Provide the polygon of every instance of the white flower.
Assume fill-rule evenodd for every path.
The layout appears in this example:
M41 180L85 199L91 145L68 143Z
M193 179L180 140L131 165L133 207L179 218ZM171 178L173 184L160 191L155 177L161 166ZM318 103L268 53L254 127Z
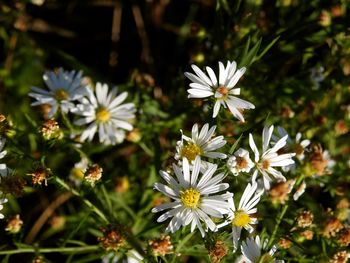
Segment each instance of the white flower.
M0 159L4 158L7 153L7 152L5 149L3 152L3 149L5 145L6 139L0 139ZM9 170L10 169L8 169L6 164L1 163L0 166L0 176L6 176L8 174Z
M210 158L215 158L226 159L227 155L219 152L214 151L224 146L226 143L223 136L212 137L214 133L217 126L212 126L209 130L209 124L204 124L199 133L198 129L198 125L194 124L192 128L192 138L182 135L181 140L177 142L177 146L176 148L177 152L174 159L180 160L185 157L191 162L198 156L204 156Z
M83 117L75 121L75 125L89 125L82 134L80 140L83 141L87 140L91 141L98 130L99 142L106 144L113 144L120 143L124 140L125 134L124 130L132 131L133 127L129 121L134 118L135 106L133 103L129 103L121 104L127 97L128 93L124 92L117 96L117 89L115 88L110 91L107 84L96 83L96 93L89 89L87 97L82 98L79 104L71 111L74 113Z
M162 222L170 218L172 218L166 230L175 233L181 226L185 226L191 224L191 233L197 226L204 237L208 227L211 231L216 231L217 227L210 216L217 218L222 218L224 214L227 214L229 209L227 200L233 196L231 193L216 195L210 195L218 192L226 190L230 185L221 182L225 176L224 172L213 176L217 169L217 165L212 165L204 172L200 171L201 162L200 157L197 156L194 162L192 172L190 172L190 166L188 161L185 157L182 162L182 169L173 163L173 169L176 176L176 180L166 172L160 170L160 174L169 186L159 183L154 183L154 188L174 200L173 202L160 205L152 209L153 214L164 210L170 209L158 218L156 222ZM203 229L201 221L205 223L205 228ZM202 172L202 177L198 177Z
M7 199L2 197L3 194L0 190L0 212L3 208L3 204L7 202L8 201ZM4 217L4 216L1 212L0 214L0 219L3 219Z
M230 212L229 212L227 221L218 226L219 228L230 224L232 225L232 232L229 236L233 238L234 251L236 251L238 245L238 241L240 238L242 228L246 229L250 233L252 233L254 229L253 230L252 224L257 224L258 222L254 215L257 211L256 205L257 205L263 192L264 191L257 192L257 183L250 184L250 182L246 187L242 196L239 203L238 207L236 208L233 198L231 198L228 200L230 208Z
M228 161L227 162L227 166L234 176L237 176L240 172L244 172L248 173L254 166L254 164L251 160L249 156L249 152L243 148L239 148L234 154L233 156L229 157Z
M84 174L87 169L89 164L89 160L87 158L83 157L79 162L74 164L74 166L71 170L69 175L69 179L77 186L79 186L83 180L84 178Z
M301 140L302 136L303 135L299 132L297 133L294 141L291 139L286 130L282 127L277 127L278 136L272 135L272 140L275 142L287 135L288 135L287 139L287 143L285 147L288 151L294 152L299 160L303 160L305 157L304 153L305 149L309 146L311 142L307 139Z
M271 178L270 179L269 174L279 180L286 181L286 178L282 174L282 173L274 168L272 167L282 167L287 166L294 163L294 159L293 161L291 157L295 156L295 153L278 154L278 151L285 146L287 141L288 135L286 135L276 142L274 146L269 149L271 136L273 132L274 127L273 125L269 127L266 126L263 130L262 137L262 153L260 157L260 155L253 138L252 134L249 134L249 143L251 148L255 155L254 159L256 168L251 181L255 181L259 171L263 176L263 181L265 189L269 190L270 186Z
M213 117L214 119L217 115L222 105L224 108L228 107L232 114L241 121L244 122L243 116L239 109L253 109L256 107L251 103L241 99L236 96L240 94L240 88L234 88L238 81L246 71L245 66L236 71L237 65L235 61L232 62L228 61L226 68L221 61L219 64L219 81L214 72L210 67L206 67L209 77L198 67L195 65L191 66L196 74L185 72L185 76L191 80L190 89L187 90L189 94L188 98L205 98L214 96L216 100L213 111Z
M48 71L43 75L43 79L49 89L48 91L37 87L32 87L32 91L28 95L38 100L30 105L34 106L44 104L48 104L52 107L48 115L49 119L53 117L59 108L61 108L62 112L66 113L75 107L73 101L80 99L86 94L88 87L82 83L82 72L70 71L65 71L61 68L56 72Z
M252 237L247 238L246 241L242 241L241 248L242 256L238 262L241 263L245 262L246 263L270 262L281 262L279 263L285 262L282 260L275 260L274 261L273 256L277 249L277 245L274 245L270 251L263 254L262 255L262 250L265 250L267 246L267 240L261 244L260 237L256 235L255 239Z

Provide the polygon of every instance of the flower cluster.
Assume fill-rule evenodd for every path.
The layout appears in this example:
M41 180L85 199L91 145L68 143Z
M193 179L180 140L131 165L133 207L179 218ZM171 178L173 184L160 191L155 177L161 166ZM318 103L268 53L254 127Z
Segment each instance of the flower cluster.
M50 110L47 117L51 119L56 116L59 110L64 114L70 113L77 116L74 121L74 124L85 129L79 132L81 142L87 141L92 141L97 132L100 143L108 145L114 145L123 141L125 137L125 131L131 131L133 128L131 121L135 116L136 109L134 103L123 103L129 94L125 91L118 95L116 88L110 89L107 84L102 84L98 82L94 90L88 85L84 83L84 79L81 72L71 71L66 71L61 68L56 72L50 71L46 72L43 76L44 81L49 89L48 91L33 86L29 96L37 100L30 105L42 105L48 106ZM48 134L46 126L43 132L44 136L51 138L53 131ZM51 122L56 122L52 119Z
M233 243L233 253L238 249L242 229L246 229L249 234L254 233L254 226L258 224L257 207L264 193L270 189L272 183L287 181L282 172L284 168L294 164L293 158L296 154L293 149L289 148L290 152L286 151L286 147L289 137L286 133L281 138L273 137L274 126L266 126L262 133L262 148L260 152L257 147L252 134L249 134L249 143L254 159L250 160L250 152L243 148L231 152L225 151L226 140L223 135L215 136L217 125L211 126L207 122L200 130L198 124L193 124L191 138L182 132L181 139L177 143L175 157L176 162L172 165L174 176L172 176L170 171L159 171L166 184L155 182L154 188L170 198L173 202L161 204L152 209L153 213L165 211L156 221L161 222L171 219L165 231L173 233L183 227L190 225L191 232L198 228L203 238L208 231L214 232L225 231L226 226L230 226L230 238ZM207 75L196 66L192 65L195 75L186 71L185 76L192 81L188 90L189 98L207 98L213 96L216 101L214 105L213 118L217 117L220 107L228 108L237 119L244 122L242 109L254 109L254 105L237 97L240 93L240 88L234 88L238 81L246 71L244 67L237 70L236 62L228 61L226 67L219 61L219 81L211 67L206 67ZM267 240L261 245L260 239L257 235L256 238L249 238L241 244L242 262L256 262L267 257L271 258L276 250L276 246L265 254L261 252L266 250ZM230 174L244 178L247 183L239 202L236 206L229 182L223 182ZM227 159L225 167L220 160ZM306 147L306 143L302 141L302 146ZM257 178L260 173L262 179ZM282 171L277 169L282 167ZM277 138L272 141L271 138Z

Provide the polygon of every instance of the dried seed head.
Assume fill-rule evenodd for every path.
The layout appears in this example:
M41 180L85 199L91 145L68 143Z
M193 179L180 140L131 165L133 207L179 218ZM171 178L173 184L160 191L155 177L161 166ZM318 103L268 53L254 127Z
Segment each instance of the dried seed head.
M10 176L2 177L0 183L0 191L4 193L5 194L12 194L17 197L19 197L23 195L24 191L24 186L26 185L26 181L21 177L17 175L14 175Z
M153 255L158 256L164 256L167 254L173 253L173 246L170 239L170 236L164 235L160 237L160 238L152 240L149 241L149 245L151 248Z
M341 135L346 134L349 130L345 121L344 120L341 120L337 121L334 128L336 133L336 135Z
M84 175L84 179L91 184L92 187L94 187L97 181L101 179L103 170L98 164L94 164L89 166Z
M19 232L20 231L23 224L23 222L20 218L20 216L18 213L17 215L8 220L7 226L6 226L5 230L13 234L15 234Z
M138 128L135 128L127 134L126 139L131 142L137 143L141 140L142 136L142 134Z
M301 231L300 235L307 240L312 240L313 238L314 232L311 230L306 230L302 232Z
M110 226L107 228L102 229L103 235L102 237L98 237L97 239L100 244L105 250L109 251L111 250L118 251L119 249L120 248L124 246L126 240L123 234L119 231L111 226Z
M269 192L269 196L270 196L272 202L276 204L283 204L287 201L289 197L289 193L290 193L295 183L295 180L289 180L285 182L278 182L274 184L271 188Z
M314 145L312 149L312 153L310 162L312 167L316 172L320 176L325 174L325 170L327 166L328 162L328 160L324 158L323 154L323 150L321 146L321 145L317 144L319 145Z
M37 257L33 258L32 263L45 263L46 262L43 256L39 255L40 256L35 256Z
M63 133L60 129L58 122L53 119L49 119L44 122L40 129L40 132L45 140L58 139L64 138L63 137Z
M322 230L322 235L328 238L336 236L336 235L343 227L343 226L339 219L333 216L329 218L328 218L324 227L323 232Z
M278 246L279 244L279 248L280 247L284 249L287 249L291 247L292 245L292 243L290 239L282 238L279 240Z
M312 223L314 218L314 215L309 211L304 211L298 214L297 221L298 227L303 228L309 227Z
M348 259L350 256L347 251L343 250L345 251L340 251L335 254L329 262L330 263L345 263L349 260Z
M337 236L337 242L342 246L348 246L350 243L350 228L348 227L346 227L339 231L339 232Z
M226 256L228 252L228 248L226 244L222 241L221 240L217 240L214 245L208 248L209 255L213 263L219 263L224 256Z
M39 166L30 173L26 174L32 176L32 183L35 185L41 185L43 181L45 182L45 186L47 186L47 180L52 174L51 169L41 166Z

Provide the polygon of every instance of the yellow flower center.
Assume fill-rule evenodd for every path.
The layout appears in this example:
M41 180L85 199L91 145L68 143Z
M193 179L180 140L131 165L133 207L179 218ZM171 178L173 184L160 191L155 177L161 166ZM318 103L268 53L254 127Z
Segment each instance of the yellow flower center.
M192 188L190 188L183 191L180 191L180 198L182 202L186 207L193 208L197 207L197 205L200 199L200 193L196 190Z
M233 217L232 223L233 225L239 227L243 227L247 225L251 222L251 218L250 217L247 213L242 210L237 210L234 214L234 219Z
M61 88L60 88L55 91L55 95L54 95L57 100L65 100L69 98L69 95L65 89Z
M110 116L111 117L110 113L107 109L103 108L101 108L97 111L96 115L96 119L101 122L108 122L106 121L110 120Z
M75 178L79 179L83 179L84 175L84 173L82 169L78 168L73 168L71 172L72 176Z
M182 157L186 157L190 162L194 160L197 156L202 154L202 152L201 148L197 145L193 143L190 143L183 147L182 147L181 151L181 155Z

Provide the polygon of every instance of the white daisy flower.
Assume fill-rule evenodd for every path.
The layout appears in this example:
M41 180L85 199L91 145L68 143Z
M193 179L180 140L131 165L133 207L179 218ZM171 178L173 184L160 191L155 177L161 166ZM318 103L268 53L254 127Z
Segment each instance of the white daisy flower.
M84 174L87 169L89 164L89 160L87 158L83 157L79 162L74 164L74 166L71 170L69 175L69 179L77 186L79 186L82 182L84 178Z
M285 261L281 260L277 260L273 259L273 256L278 248L275 244L270 251L264 253L263 251L266 250L267 244L267 240L265 240L261 245L260 237L256 235L255 239L252 237L247 238L245 242L244 240L241 245L241 249L242 255L238 261L235 262L244 263L248 263L269 262L282 263Z
M43 79L47 86L48 86L49 90L45 90L37 87L32 87L32 91L28 95L36 99L37 100L30 105L35 106L45 104L51 105L51 109L48 115L49 118L53 118L59 107L65 114L75 107L73 101L80 99L86 95L87 90L87 86L82 83L82 71L77 72L73 70L74 71L65 71L61 68L56 72L52 71L48 71L43 75Z
M229 184L221 182L226 175L222 173L213 176L217 169L217 165L212 165L204 172L200 171L201 163L200 157L198 155L194 162L193 168L191 173L188 160L185 157L182 162L183 166L181 168L174 164L172 165L176 176L176 180L166 172L160 170L160 174L169 186L159 183L154 183L154 188L175 201L160 205L152 209L153 214L167 209L171 209L158 218L156 222L162 222L170 218L172 218L166 230L174 233L182 226L186 226L191 224L191 233L197 226L203 237L208 228L212 231L217 231L217 226L210 217L222 218L224 214L227 214L229 209L227 200L234 195L229 193L218 195L211 195L228 189ZM201 226L204 221L205 227ZM203 176L199 177L200 173Z
M258 223L257 218L253 216L257 211L256 206L260 200L260 198L264 191L257 192L257 184L255 183L252 184L248 183L240 200L238 207L235 206L233 198L231 198L228 200L230 208L230 211L228 215L228 220L222 224L218 225L219 228L230 224L232 225L232 232L230 235L230 239L232 236L233 242L234 252L236 251L240 237L242 228L246 229L250 234L255 229L251 226Z
M240 88L234 88L238 81L246 71L245 66L236 71L237 65L235 61L232 62L228 61L226 67L224 66L222 62L219 62L219 81L214 72L210 67L205 67L209 77L198 67L195 65L191 66L196 74L185 72L185 76L191 80L190 89L187 90L189 94L188 98L205 98L214 96L216 100L213 111L213 117L214 119L217 115L222 105L224 108L228 107L232 114L243 123L244 119L240 109L254 109L255 107L253 104L237 97L240 93Z
M0 159L4 158L7 153L7 152L5 149L3 152L3 149L5 145L6 139L2 139L4 138L0 139ZM6 164L1 163L0 166L0 176L6 176L8 174L9 170L10 169L8 169Z
M301 140L302 136L303 135L299 132L297 133L294 141L291 139L286 130L282 127L278 127L277 130L278 136L274 135L272 135L272 139L275 143L280 139L287 135L288 135L287 140L286 147L285 145L286 150L293 152L297 155L295 155L299 160L303 160L305 157L304 153L305 149L309 146L311 142L307 139Z
M248 173L254 166L254 164L251 160L249 156L249 152L243 148L239 148L234 154L233 156L229 157L227 162L227 166L234 176L237 176L239 173L244 172Z
M274 146L269 149L271 136L273 132L274 127L273 125L269 127L266 126L263 130L262 137L262 154L260 155L253 138L252 134L249 134L249 143L251 148L254 153L255 157L254 159L256 168L253 174L252 181L256 181L256 178L259 172L263 175L263 181L265 189L270 189L270 183L272 180L269 175L269 174L279 180L286 181L286 179L281 172L275 169L274 167L282 167L287 166L294 163L294 159L293 161L291 157L295 156L295 153L289 153L279 154L278 151L285 146L287 141L288 135L286 135L276 142Z
M226 143L223 136L212 137L214 133L217 126L212 126L209 130L209 124L204 124L199 133L198 129L198 125L194 124L192 128L192 138L188 137L182 134L181 141L177 142L175 159L178 160L185 158L191 162L194 161L197 156L204 156L210 158L214 158L225 159L228 155L218 152L214 151L224 146Z
M110 91L107 84L97 83L95 93L89 88L87 97L82 98L79 104L72 111L73 113L84 117L82 117L74 122L77 126L88 125L85 131L81 134L80 140L83 141L87 140L91 141L98 129L99 141L102 143L107 144L113 144L120 143L124 140L125 134L124 130L132 131L133 127L129 121L135 117L134 112L136 111L134 103L129 103L121 104L127 97L128 93L124 92L117 96L117 89L115 88Z
M1 191L0 193L0 212L3 208L3 204L7 202L8 200L7 199L2 197L3 193ZM1 212L0 214L0 219L3 219L4 217L4 216Z

